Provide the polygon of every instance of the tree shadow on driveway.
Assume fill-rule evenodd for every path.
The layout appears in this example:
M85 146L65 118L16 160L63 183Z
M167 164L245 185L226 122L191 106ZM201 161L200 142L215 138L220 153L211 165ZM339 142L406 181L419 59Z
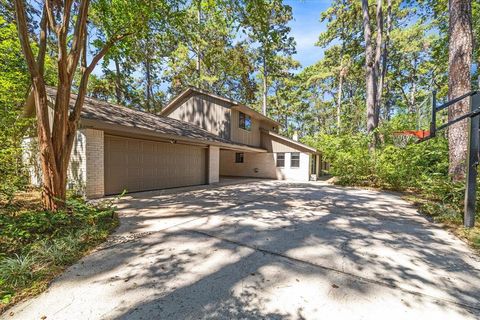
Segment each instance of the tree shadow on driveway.
M385 193L311 183L284 183L271 181L216 188L175 195L137 195L120 204L122 224L115 241L82 260L56 281L49 292L32 302L36 307L54 310L47 315L55 319L76 315L86 318L104 319L276 319L365 318L372 319L389 317L395 319L427 317L440 319L475 318L480 315L480 263L465 244L444 230L433 225L397 196ZM74 297L63 303L58 303L59 297Z

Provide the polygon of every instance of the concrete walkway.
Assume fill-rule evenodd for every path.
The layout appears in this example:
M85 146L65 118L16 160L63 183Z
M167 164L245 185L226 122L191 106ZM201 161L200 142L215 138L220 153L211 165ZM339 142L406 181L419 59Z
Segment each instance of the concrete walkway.
M247 183L207 188L141 193L125 197L119 204L122 223L114 237L104 246L75 265L55 281L47 292L15 307L4 315L5 319L91 319L387 319L478 319L480 315L480 263L478 257L461 241L446 231L429 222L398 196L386 193L330 186L324 183L291 183L272 181L252 181Z

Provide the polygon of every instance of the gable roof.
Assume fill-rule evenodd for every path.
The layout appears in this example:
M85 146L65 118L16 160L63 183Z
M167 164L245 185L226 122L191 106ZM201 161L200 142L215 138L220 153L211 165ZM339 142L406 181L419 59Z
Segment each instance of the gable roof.
M197 142L243 149L259 152L266 152L266 150L257 148L234 142L222 138L194 125L178 120L164 116L160 116L145 112L110 103L96 99L85 97L84 103L81 114L81 124L84 126L90 126L104 130L113 129L120 131L141 133L146 134L153 135L169 139L175 139L189 141L193 140ZM51 87L46 88L48 98L52 100L56 99L56 89ZM75 94L71 94L70 103L72 109L77 97ZM26 105L26 110L32 110L31 106ZM28 99L27 102L33 102L33 99Z
M170 101L162 110L159 114L166 116L173 112L176 108L180 106L182 101L187 98L192 94L196 93L206 95L219 100L226 102L230 104L232 108L249 114L255 118L268 122L277 126L281 126L281 124L257 111L252 108L232 99L218 95L202 89L190 86Z
M261 129L262 133L268 135L269 135L279 140L288 145L289 144L295 146L297 149L311 153L318 153L317 149L306 145L298 141L291 139L290 139L272 131Z

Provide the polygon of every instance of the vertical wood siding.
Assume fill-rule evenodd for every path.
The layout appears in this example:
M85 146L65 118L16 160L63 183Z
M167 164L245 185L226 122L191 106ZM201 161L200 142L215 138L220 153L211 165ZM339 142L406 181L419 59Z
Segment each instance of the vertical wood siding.
M251 118L251 129L250 131L239 128L239 110L232 110L231 113L232 124L231 129L231 140L235 142L257 147L261 146L260 145L260 121L257 119Z
M187 99L168 116L173 118L193 124L221 137L226 139L230 139L230 122L231 112L229 103L203 94L197 94L191 96Z

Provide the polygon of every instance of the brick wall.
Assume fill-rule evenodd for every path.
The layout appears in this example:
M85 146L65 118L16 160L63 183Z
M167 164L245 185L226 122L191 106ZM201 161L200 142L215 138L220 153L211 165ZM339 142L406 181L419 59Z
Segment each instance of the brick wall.
M85 190L85 195L89 198L103 197L104 195L104 132L100 130L88 129L81 129L82 133L86 136L86 150L85 148L86 156L86 180L87 182Z
M88 198L95 198L104 196L104 134L102 130L88 129L79 129L77 133L72 150L68 171L68 180L67 187L79 193L84 195Z

